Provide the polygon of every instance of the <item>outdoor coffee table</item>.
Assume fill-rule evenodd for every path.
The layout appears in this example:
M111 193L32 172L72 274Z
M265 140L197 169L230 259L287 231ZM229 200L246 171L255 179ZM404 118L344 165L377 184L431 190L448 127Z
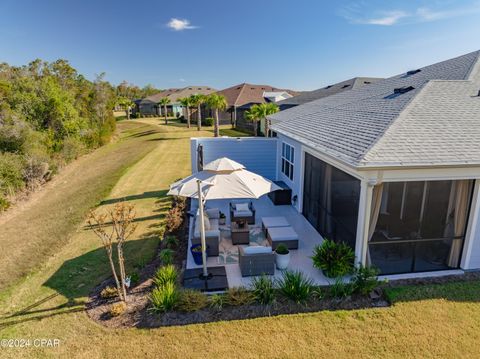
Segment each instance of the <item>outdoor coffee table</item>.
M281 216L277 216L275 217L263 217L261 218L262 224L262 229L264 230L266 237L268 234L268 232L270 228L281 227L289 227L290 225L285 217Z
M268 229L267 239L271 246L274 251L280 243L282 243L287 246L288 249L298 249L298 235L291 226L286 227L273 227Z
M244 222L243 226L238 222L232 222L231 225L231 234L232 244L236 245L241 244L249 244L250 240L249 239L250 233L248 224Z

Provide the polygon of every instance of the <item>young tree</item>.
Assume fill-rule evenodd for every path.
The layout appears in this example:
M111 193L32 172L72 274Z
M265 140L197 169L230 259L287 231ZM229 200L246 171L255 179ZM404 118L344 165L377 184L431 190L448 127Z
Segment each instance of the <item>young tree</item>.
M164 111L165 125L169 124L168 123L167 105L170 103L170 99L168 97L164 97L160 99L159 103L162 107L163 106Z
M182 98L178 101L185 107L186 110L187 126L189 128L191 127L190 118L190 108L192 105L192 101L191 97L184 97L186 98Z
M192 104L192 106L197 107L197 130L200 131L201 129L201 123L202 119L201 112L201 105L205 103L206 99L206 96L202 94L196 94L191 96Z
M93 211L90 212L87 222L90 227L93 231L101 240L103 245L106 250L112 272L117 288L120 300L127 301L126 282L126 274L124 260L124 254L123 250L125 241L133 234L137 226L134 222L136 216L134 206L122 202L107 210L107 213L97 214ZM116 266L113 257L113 248L114 242L116 245L120 279L117 273ZM111 226L111 230L107 228Z
M215 137L219 137L219 110L225 110L227 106L227 102L225 97L223 95L219 95L214 93L208 96L206 102L207 106L211 109L214 110L215 115L214 130L214 135Z

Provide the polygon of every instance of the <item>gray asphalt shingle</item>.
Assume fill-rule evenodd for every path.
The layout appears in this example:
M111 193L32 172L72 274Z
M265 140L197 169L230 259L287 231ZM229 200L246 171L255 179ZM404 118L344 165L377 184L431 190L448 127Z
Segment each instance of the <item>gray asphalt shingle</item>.
M459 57L421 68L420 72L410 75L402 74L365 86L311 102L283 111L271 116L273 130L291 136L304 143L337 158L350 165L358 167L380 166L430 165L480 162L480 152L477 144L480 140L480 98L475 97L480 87L476 80L479 76L471 71L479 60L480 50ZM394 94L394 88L413 86L414 90L401 94Z

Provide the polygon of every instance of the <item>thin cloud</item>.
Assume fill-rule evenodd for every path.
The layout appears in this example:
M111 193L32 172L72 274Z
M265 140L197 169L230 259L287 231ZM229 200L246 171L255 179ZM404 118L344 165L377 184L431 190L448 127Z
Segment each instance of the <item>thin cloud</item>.
M429 22L480 13L480 1L475 1L467 6L454 8L443 9L437 8L421 7L411 10L396 9L387 11L381 10L374 10L366 8L365 2L351 4L340 11L339 14L350 22L356 24L360 24L386 26L390 26L403 23L412 23Z
M166 26L175 31L180 31L192 29L196 29L198 27L191 25L191 24L189 20L185 19L171 18L169 22L168 22Z
M390 26L395 24L400 20L408 16L407 12L401 11L390 11L392 12L387 12L381 17L369 19L365 20L365 24L377 25Z

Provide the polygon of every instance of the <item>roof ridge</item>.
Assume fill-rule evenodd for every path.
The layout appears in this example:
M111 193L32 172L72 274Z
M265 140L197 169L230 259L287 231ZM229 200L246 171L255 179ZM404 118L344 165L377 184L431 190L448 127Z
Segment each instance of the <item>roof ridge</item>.
M472 65L466 77L466 80L468 80L472 81L474 76L480 73L480 50L477 50L477 58Z
M238 95L235 100L233 105L236 106L237 106L237 102L241 96L241 95L243 92L247 84L247 83L244 82L241 86L241 88L238 94Z

